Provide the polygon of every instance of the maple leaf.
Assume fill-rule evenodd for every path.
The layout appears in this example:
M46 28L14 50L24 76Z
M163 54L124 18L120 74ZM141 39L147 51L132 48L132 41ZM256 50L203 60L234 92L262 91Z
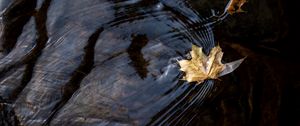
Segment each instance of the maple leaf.
M201 47L198 47L194 45L192 45L192 51L190 51L191 56L191 60L182 60L178 61L179 64L181 68L179 69L185 73L184 77L183 75L183 80L185 80L189 82L193 82L202 83L204 80L209 79L216 79L221 76L225 75L231 72L235 69L241 64L244 59L241 59L230 63L224 64L221 62L223 55L222 49L218 46L215 47L211 49L209 56L206 56L203 52Z
M229 14L233 15L231 14L237 13L244 12L246 11L242 10L242 6L248 1L245 0L230 0L226 8L225 7L225 12L226 10Z

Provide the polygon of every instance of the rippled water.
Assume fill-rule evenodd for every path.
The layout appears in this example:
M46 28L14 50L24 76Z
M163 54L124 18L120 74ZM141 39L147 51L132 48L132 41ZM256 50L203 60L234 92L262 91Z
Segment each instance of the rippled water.
M196 115L190 113L199 109L205 100L209 98L213 91L214 83L209 80L200 85L190 84L181 80L182 74L176 61L179 59L186 58L192 43L202 47L206 53L215 45L214 37L212 31L212 25L219 19L214 17L201 17L186 1L180 0L74 0L35 0L30 1L24 0L15 1L4 0L0 2L1 17L0 66L0 100L2 108L0 116L3 124L42 125L119 125L127 124L132 125L188 125Z

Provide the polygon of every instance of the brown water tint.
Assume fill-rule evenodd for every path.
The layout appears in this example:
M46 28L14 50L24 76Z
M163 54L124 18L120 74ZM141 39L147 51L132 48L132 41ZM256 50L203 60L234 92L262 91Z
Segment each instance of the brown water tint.
M235 38L236 33L231 31L232 20L239 19L238 16L232 18L217 26L216 30L218 41L224 49L226 60L230 61L251 54L242 69L236 73L223 78L221 82L209 80L200 85L189 84L181 80L182 74L178 69L177 59L187 58L192 44L203 47L206 54L215 44L215 40L212 27L225 17L216 16L221 15L226 4L225 2L216 3L206 0L192 1L176 0L29 0L0 0L0 6L0 125L139 125L259 125L276 124L269 121L279 119L270 115L279 113L279 107L275 105L276 101L281 98L281 85L271 86L278 95L265 94L268 90L268 85L262 85L268 82L281 82L279 75L273 76L272 67L257 62L278 61L265 55L250 51L239 43L229 43L226 37L242 40L239 36ZM242 26L238 24L239 32L244 33L247 43L252 40L245 31L247 25ZM217 11L211 14L212 5L216 5ZM234 34L227 33L227 29ZM268 102L268 98L275 99ZM270 113L269 108L275 111ZM269 79L260 78L265 76ZM265 115L269 117L262 119ZM255 68L247 66L257 66Z

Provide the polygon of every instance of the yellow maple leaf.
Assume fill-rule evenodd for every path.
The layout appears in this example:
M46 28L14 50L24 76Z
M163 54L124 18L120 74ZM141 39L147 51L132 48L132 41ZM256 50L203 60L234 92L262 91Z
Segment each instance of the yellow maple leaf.
M182 60L178 61L180 68L181 71L185 72L183 79L189 82L195 82L200 83L207 79L216 79L221 76L222 76L231 72L239 66L244 59L238 60L227 64L223 64L221 61L223 54L222 50L219 45L211 49L209 56L206 56L203 52L201 46L200 48L194 45L192 45L192 51L190 51L191 56L191 60Z
M245 0L230 0L226 8L225 7L225 12L226 10L229 14L233 15L231 14L237 13L244 12L246 11L242 10L242 6L248 1Z

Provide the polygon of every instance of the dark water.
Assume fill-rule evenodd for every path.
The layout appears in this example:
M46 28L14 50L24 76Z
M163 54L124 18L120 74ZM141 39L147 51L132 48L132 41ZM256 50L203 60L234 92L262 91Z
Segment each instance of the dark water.
M195 1L173 0L79 0L34 0L30 1L22 0L17 1L4 0L0 2L1 17L0 26L0 109L0 125L263 125L296 124L297 122L287 117L291 101L287 98L292 94L286 93L287 89L296 84L286 86L288 76L296 76L292 73L287 71L285 66L294 65L283 57L291 52L284 51L286 47L278 48L279 43L288 37L282 35L287 31L287 23L282 16L281 3L252 0L246 7L250 12L227 17L224 21L216 22L219 18L213 15L221 15L226 5L226 1L213 1L203 0ZM190 51L191 44L195 44L204 48L206 54L216 43L220 43L225 53L225 61L231 61L248 55L247 61L235 72L225 77L220 81L209 80L200 85L190 84L181 80L182 75L176 63L178 59L187 58L186 54ZM290 79L290 84L298 81ZM210 10L214 8L215 14ZM274 12L272 8L278 8Z

